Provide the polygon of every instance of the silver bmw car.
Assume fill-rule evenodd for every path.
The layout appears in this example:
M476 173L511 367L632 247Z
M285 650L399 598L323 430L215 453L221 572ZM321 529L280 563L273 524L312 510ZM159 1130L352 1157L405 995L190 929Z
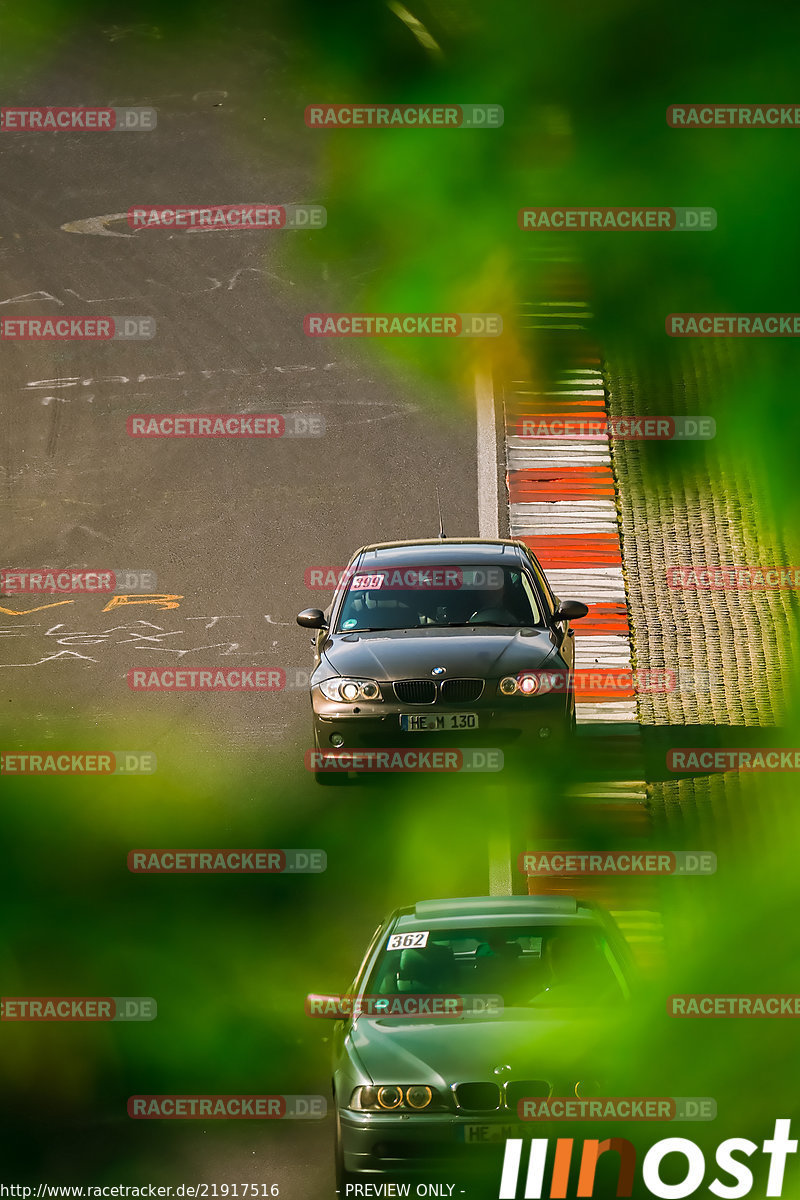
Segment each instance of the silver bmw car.
M607 1088L613 1061L609 1032L629 1015L637 978L628 946L612 918L595 904L561 896L493 897L428 900L393 912L375 932L352 985L342 997L308 996L308 1012L335 1020L332 1081L336 1127L337 1185L345 1196L347 1183L477 1162L487 1148L500 1152L506 1137L530 1136L532 1130L520 1124L520 1102L533 1097L571 1097L595 1094L601 1078Z

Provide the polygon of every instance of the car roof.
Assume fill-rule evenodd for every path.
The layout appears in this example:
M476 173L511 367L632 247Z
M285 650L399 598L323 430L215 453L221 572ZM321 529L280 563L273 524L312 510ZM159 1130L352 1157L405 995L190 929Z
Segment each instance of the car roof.
M446 538L398 542L378 543L362 547L353 557L353 561L358 560L360 565L408 565L423 566L429 564L466 564L517 565L524 560L525 550L524 544L516 540L480 539L475 538L465 539Z
M433 928L473 928L478 923L483 926L546 924L604 924L605 912L592 902L568 896L499 896L461 897L417 902L414 906L397 910L394 915L397 929Z

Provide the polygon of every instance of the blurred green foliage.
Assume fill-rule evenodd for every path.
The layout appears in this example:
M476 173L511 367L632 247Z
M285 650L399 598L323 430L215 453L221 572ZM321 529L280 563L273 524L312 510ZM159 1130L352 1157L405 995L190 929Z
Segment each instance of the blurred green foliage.
M663 333L669 311L790 311L797 308L798 131L674 130L666 127L665 108L679 101L796 101L799 10L787 5L608 3L523 4L501 0L415 6L443 51L433 56L386 5L376 2L219 5L141 0L133 14L103 3L0 4L0 78L26 88L77 45L112 25L137 24L139 34L109 43L104 72L138 64L155 77L177 61L190 76L195 58L213 56L214 42L277 43L286 57L278 110L299 150L313 164L309 198L328 206L327 233L297 242L299 262L328 264L332 310L508 311L546 286L515 216L525 204L712 205L720 221L713 234L564 234L558 244L583 259L602 344L632 356L646 372L695 370L691 353ZM126 1026L4 1026L1 1072L10 1121L52 1120L55 1140L66 1135L58 1114L113 1114L131 1091L279 1091L325 1090L326 1048L303 1014L304 993L344 987L375 924L390 907L428 896L484 890L486 845L501 801L491 777L365 786L348 795L320 795L304 780L274 790L259 761L202 770L175 745L153 778L102 780L2 780L3 994L153 995L160 1005L157 1022ZM669 1021L665 996L682 991L799 992L796 860L800 829L795 781L788 775L747 779L734 805L719 784L714 835L721 868L716 878L665 883L660 900L670 938L667 969L654 983L645 1018L632 1029L631 1069L654 1068L673 1094L714 1096L720 1108L714 1126L674 1130L709 1146L732 1134L760 1139L777 1116L796 1115L795 1026L789 1021ZM787 550L797 554L798 344L788 340L736 346L731 369L709 372L707 402L725 449L756 480L766 506L783 515ZM133 846L323 846L329 870L319 877L137 877L126 872L125 857ZM311 131L301 123L304 106L315 101L500 102L506 122L499 131ZM569 812L573 838L604 842L594 818L566 807L565 780L543 774L503 780L515 823L536 829ZM368 345L361 352L441 380L443 403L471 406L462 344L409 341ZM519 353L512 329L500 345L476 348L499 364ZM126 744L131 738L112 726L93 733L98 745ZM259 153L251 128L242 132L242 153ZM799 740L796 710L783 744ZM654 455L653 476L670 465Z

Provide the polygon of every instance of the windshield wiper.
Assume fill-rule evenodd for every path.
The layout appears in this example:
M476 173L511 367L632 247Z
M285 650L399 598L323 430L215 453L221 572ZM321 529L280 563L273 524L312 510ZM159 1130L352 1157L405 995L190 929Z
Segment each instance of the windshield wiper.
M337 631L338 635L346 636L352 634L358 634L366 632L405 632L412 629L425 628L422 626L407 626L405 627L373 627L355 628Z
M509 624L505 622L489 621L478 621L469 623L470 627L492 627L518 629L519 628L525 628L528 626Z
M502 622L493 622L489 621L479 622L455 622L433 622L402 627L369 627L337 630L340 635L354 634L366 632L400 632L412 630L420 630L438 628L469 628L492 627L517 629L533 627L529 625L508 625Z
M469 621L465 622L450 622L444 623L444 627L478 628L483 627L513 628L524 628L528 626L507 625L507 623L494 621Z

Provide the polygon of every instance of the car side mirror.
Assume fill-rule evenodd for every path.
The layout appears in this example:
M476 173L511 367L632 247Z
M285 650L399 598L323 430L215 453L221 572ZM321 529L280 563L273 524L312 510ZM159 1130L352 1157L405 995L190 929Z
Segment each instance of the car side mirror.
M301 611L297 616L296 620L298 625L304 628L315 629L323 629L327 628L327 623L323 611L318 609L310 608Z
M565 600L560 602L552 618L552 623L568 620L576 620L586 616L588 613L588 606L582 602L575 600Z

